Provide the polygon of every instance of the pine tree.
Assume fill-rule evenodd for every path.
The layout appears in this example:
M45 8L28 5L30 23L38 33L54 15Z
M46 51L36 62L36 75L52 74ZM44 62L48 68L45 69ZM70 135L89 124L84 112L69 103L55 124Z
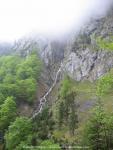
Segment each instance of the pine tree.
M71 112L70 112L68 124L69 128L71 134L74 135L75 130L78 126L78 117L76 109L76 107L74 107L74 104L71 109Z
M65 107L64 106L64 102L62 102L59 104L58 117L58 121L59 127L60 129L63 123L64 117L64 111Z
M108 119L104 111L103 107L101 103L99 103L95 108L93 112L93 115L90 117L92 117L87 124L85 130L85 137L87 140L88 145L90 146L92 150L107 150L108 148L108 135L107 120L108 122L107 118Z

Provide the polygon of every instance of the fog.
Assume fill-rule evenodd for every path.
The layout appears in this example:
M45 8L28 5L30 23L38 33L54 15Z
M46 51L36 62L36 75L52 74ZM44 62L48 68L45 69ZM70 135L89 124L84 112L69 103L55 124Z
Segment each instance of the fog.
M41 33L53 36L59 36L64 34L70 31L72 28L79 29L81 25L85 22L91 17L98 16L105 14L113 2L113 0L0 0L0 40L5 41L12 41L17 39L31 32L32 33Z

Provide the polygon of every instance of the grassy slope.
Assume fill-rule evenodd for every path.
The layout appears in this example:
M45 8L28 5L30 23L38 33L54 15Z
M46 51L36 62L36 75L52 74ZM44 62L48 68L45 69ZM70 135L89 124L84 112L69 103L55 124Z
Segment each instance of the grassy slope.
M76 101L78 105L79 124L79 128L76 131L76 136L73 136L75 137L70 136L68 129L65 125L62 129L62 130L58 131L60 130L55 130L54 133L55 138L65 140L67 139L69 142L75 141L79 141L81 140L82 132L83 129L85 124L90 117L91 111L95 105L97 97L96 96L96 83L92 83L88 81L86 81L80 82L72 81L74 84L77 95L76 97ZM104 105L106 111L108 112L113 110L113 94L112 92L106 95L102 98ZM54 94L58 95L58 91L53 91ZM52 109L56 111L54 104L52 108Z

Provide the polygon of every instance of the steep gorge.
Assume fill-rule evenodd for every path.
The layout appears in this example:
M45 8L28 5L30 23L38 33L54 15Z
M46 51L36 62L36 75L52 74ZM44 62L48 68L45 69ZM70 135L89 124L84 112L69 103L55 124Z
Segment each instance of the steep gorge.
M15 42L11 49L13 49L12 53L15 53L22 56L22 57L26 57L34 48L39 53L40 57L43 62L44 66L40 77L40 81L47 85L48 89L47 88L45 93L45 90L38 99L38 105L40 106L35 106L36 112L37 113L41 111L46 101L46 98L50 96L52 90L55 86L57 83L57 78L61 73L61 79L60 77L61 81L65 75L66 74L67 75L76 81L83 81L88 80L92 82L95 81L102 76L111 69L113 68L113 52L102 48L98 47L96 39L100 37L104 39L109 39L113 34L113 9L112 9L104 16L102 16L98 18L92 18L88 23L84 24L84 25L78 33L73 33L73 35L68 38L65 38L65 40L56 39L52 40L44 37L40 35L38 35L35 37L29 38L31 37L20 39L19 41ZM60 66L62 63L62 67Z
M14 52L22 56L26 57L32 50L33 49L37 50L44 64L44 68L43 68L40 79L42 83L43 82L47 85L48 89L38 98L38 105L36 104L34 113L33 117L41 111L46 102L47 98L49 102L49 96L57 83L57 78L61 73L61 79L60 77L61 81L65 75L66 74L67 75L76 81L83 81L88 80L92 82L96 81L96 80L102 76L112 68L113 68L113 52L102 48L98 47L96 39L101 36L104 39L109 39L110 35L111 37L113 33L113 9L112 9L104 16L102 16L98 18L94 18L89 21L89 23L85 24L82 28L77 34L73 34L71 37L64 40L65 41L58 39L51 40L42 36L38 36L33 38L25 38L20 40L16 43L14 44L13 49Z
M40 113L41 113L44 108L44 107L46 104L48 95L52 94L51 93L51 92L55 86L56 86L59 75L61 73L62 67L62 62L57 72L56 71L56 75L52 85L48 91L47 91L45 95L44 93L44 95L39 101L39 106L38 107L33 114L32 119L33 119Z
M14 43L14 45L6 45L6 52L3 53L4 49L4 44L0 46L0 91L1 89L0 98L1 107L0 111L1 115L0 120L0 143L0 148L6 146L8 150L19 149L40 149L40 145L47 149L48 145L50 145L52 149L62 149L69 150L70 148L74 149L78 148L83 149L87 148L90 149L96 149L100 150L113 148L113 92L113 8L106 15L94 18L94 17L81 28L78 33L73 33L71 36L64 39L57 39L47 38L41 35L39 35L32 37L25 37ZM107 47L105 42L103 45L102 41L107 41Z

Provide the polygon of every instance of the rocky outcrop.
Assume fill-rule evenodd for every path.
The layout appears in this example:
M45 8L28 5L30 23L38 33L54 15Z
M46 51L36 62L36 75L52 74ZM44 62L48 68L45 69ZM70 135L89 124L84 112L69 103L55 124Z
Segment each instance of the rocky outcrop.
M37 49L42 60L43 60L44 64L44 70L42 74L44 80L48 82L48 85L52 85L51 84L54 80L56 72L58 69L61 62L63 63L62 75L67 74L72 78L78 81L85 80L89 80L93 81L97 79L103 75L110 70L113 66L113 52L111 51L112 52L105 50L99 48L96 41L96 38L101 36L103 38L108 39L112 34L113 36L113 9L111 9L106 16L103 16L95 19L95 18L91 19L87 24L83 26L79 33L75 34L75 36L69 40L63 42L59 40L52 40L41 37L34 38L21 41L20 39L20 42L15 44L15 48L14 48L17 52L21 52L21 55L25 56L29 54L32 49Z
M14 43L13 50L14 51L20 55L24 57L28 55L29 55L29 53L33 50L34 50L38 52L46 67L52 66L54 64L60 61L64 58L64 54L65 44L64 42L60 42L59 40L51 40L47 38L40 36L36 36L38 37L25 37L21 39Z
M74 79L78 81L83 80L88 80L86 79L93 81L97 79L103 75L113 67L113 52L111 51L101 49L97 46L96 39L96 38L101 36L101 37L106 39L110 37L110 35L113 35L113 16L112 18L113 11L109 11L111 12L107 14L107 16L100 18L91 20L91 22L83 27L77 37L76 37L72 40L70 45L68 45L68 52L66 56L65 54L65 59L63 60L64 64L64 71L70 76Z
M78 81L83 80L87 80L93 81L97 79L101 76L103 75L110 70L113 66L113 53L100 51L96 52L93 51L88 48L86 48L86 49L82 51L82 50L76 53L75 52L71 52L69 56L66 58L65 62L65 66L64 71L70 76L74 79Z
M62 60L63 60L64 56L64 47L65 47L64 43L57 41L49 41L47 45L45 47L41 52L41 57L44 61L46 66L49 67L55 64L56 64Z

